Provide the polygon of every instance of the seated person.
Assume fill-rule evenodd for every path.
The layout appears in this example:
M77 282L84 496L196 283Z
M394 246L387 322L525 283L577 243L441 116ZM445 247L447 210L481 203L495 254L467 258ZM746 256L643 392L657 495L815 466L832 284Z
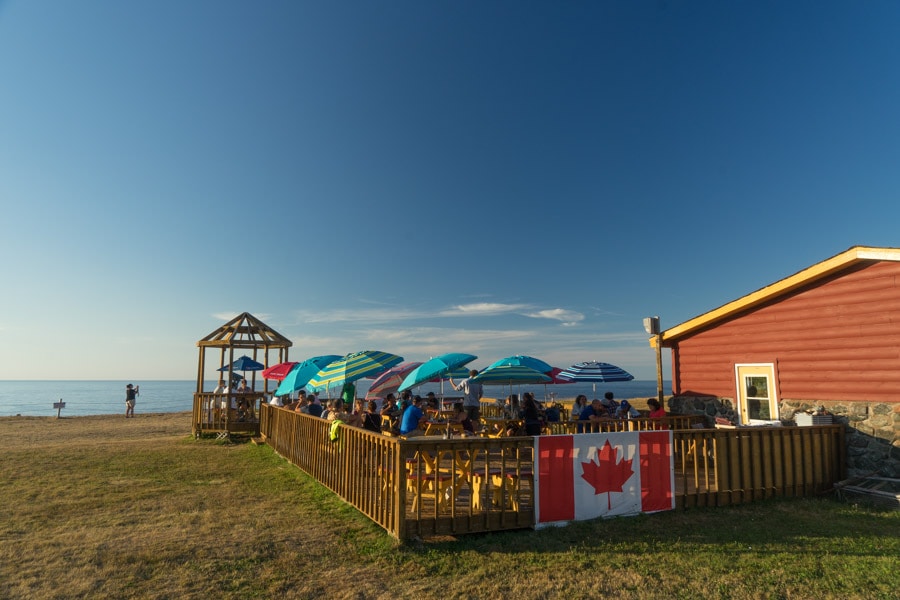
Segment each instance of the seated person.
M656 398L651 398L646 401L650 410L649 418L654 418L661 419L667 416L664 407L663 409ZM653 428L657 430L665 430L669 427L664 423L659 423Z
M421 409L422 399L417 397L412 400L412 404L404 411L401 419L400 430L400 434L409 437L424 435L424 427L428 417Z
M361 422L364 429L377 433L381 433L381 416L376 412L377 404L373 399L368 402L366 411L362 415Z
M616 418L621 419L625 419L638 418L641 416L639 411L631 405L627 400L623 400L619 405L616 411Z
M317 397L315 395L311 395L307 405L307 412L312 416L321 417L323 412L323 408Z
M243 422L247 420L249 415L250 407L249 401L245 398L241 398L238 400L237 409L238 421Z
M382 402L382 407L380 413L382 415L391 416L392 421L397 419L402 413L397 404L394 394L389 393Z
M512 394L508 396L504 405L504 417L508 419L517 419L521 418L521 410L518 395L516 394Z
M251 393L252 391L248 385L246 379L242 379L244 380L241 380L240 384L236 390L237 393Z
M466 410L465 410L462 402L454 402L454 415L451 420L454 422L461 424L465 435L474 435L474 426Z
M618 409L619 405L614 399L614 394L611 392L606 392L602 401L601 399L601 403L603 407L607 412L607 416L610 418L616 418L616 412Z
M354 403L352 412L345 412L344 422L352 426L361 428L363 425L362 421L365 410L365 401L362 399L356 399Z
M584 407L580 414L577 429L577 433L582 433L590 430L590 428L585 428L584 422L597 422L597 421L609 419L609 416L607 411L602 404L600 400L596 398L592 400L591 404Z

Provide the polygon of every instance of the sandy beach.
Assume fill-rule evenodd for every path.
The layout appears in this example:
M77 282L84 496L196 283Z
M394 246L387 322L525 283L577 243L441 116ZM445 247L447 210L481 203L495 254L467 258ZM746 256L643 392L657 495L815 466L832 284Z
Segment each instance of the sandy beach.
M133 419L125 419L122 414L73 417L0 417L0 451L20 449L24 446L50 449L54 447L69 448L82 445L119 444L134 441L149 442L175 439L191 434L190 411L174 413L158 413L136 414Z

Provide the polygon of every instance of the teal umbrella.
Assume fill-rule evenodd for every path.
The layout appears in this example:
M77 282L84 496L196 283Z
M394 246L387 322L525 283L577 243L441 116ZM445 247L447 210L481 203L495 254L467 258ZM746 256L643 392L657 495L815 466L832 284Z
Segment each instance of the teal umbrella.
M317 374L322 368L335 361L341 358L339 355L325 355L314 357L294 365L282 381L275 391L275 395L279 396L288 395L305 386L313 376Z
M472 381L486 385L498 385L529 384L548 383L552 381L551 377L534 369L520 365L496 365L487 368L480 372Z
M307 386L317 391L353 382L364 377L377 375L390 368L399 364L403 361L403 357L382 351L363 351L346 355L325 366L308 381Z
M401 392L411 388L433 380L441 378L474 360L478 357L474 355L461 353L450 353L434 357L424 363L408 374L399 388Z
M543 361L537 358L525 355L517 355L504 358L497 361L488 367L488 369L497 366L508 365L525 366L541 373L548 373L553 370L554 367Z

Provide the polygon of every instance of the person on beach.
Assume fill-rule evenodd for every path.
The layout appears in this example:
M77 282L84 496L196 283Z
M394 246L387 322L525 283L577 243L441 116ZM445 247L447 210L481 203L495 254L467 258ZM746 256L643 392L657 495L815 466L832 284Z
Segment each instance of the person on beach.
M480 383L471 380L478 375L478 370L472 369L469 374L469 377L461 381L458 385L454 383L451 375L449 382L455 391L464 391L463 405L466 411L473 423L480 423L480 403L483 396L483 389Z
M136 402L136 398L139 393L139 386L134 386L129 383L126 387L126 409L125 418L134 418L134 409Z

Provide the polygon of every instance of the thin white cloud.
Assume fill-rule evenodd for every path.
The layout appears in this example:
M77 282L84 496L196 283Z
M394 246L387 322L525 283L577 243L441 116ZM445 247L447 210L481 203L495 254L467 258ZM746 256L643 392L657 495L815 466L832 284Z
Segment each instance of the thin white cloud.
M523 313L529 317L556 320L560 321L563 326L574 326L584 319L584 315L580 313L559 308L547 309L532 313Z
M472 304L458 305L442 311L438 314L441 316L486 316L518 312L532 308L524 304L483 303L474 303Z
M421 318L430 318L434 314L400 308L396 309L382 308L371 308L362 310L340 309L321 311L310 311L304 310L294 313L300 323L338 323L369 322L380 323Z

